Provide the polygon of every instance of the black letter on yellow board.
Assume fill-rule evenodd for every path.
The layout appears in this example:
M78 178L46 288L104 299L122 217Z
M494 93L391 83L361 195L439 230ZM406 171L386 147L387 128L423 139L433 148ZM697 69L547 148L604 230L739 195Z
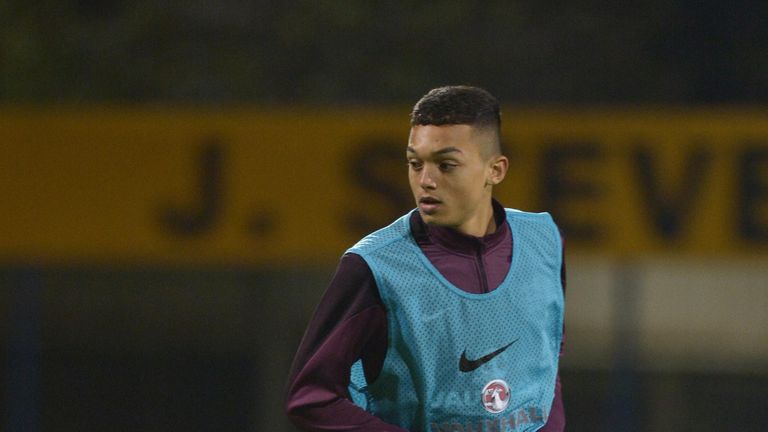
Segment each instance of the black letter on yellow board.
M198 236L210 231L215 225L221 210L223 187L224 151L222 143L216 139L208 139L203 145L197 158L197 166L198 174L196 180L196 188L199 196L195 200L194 204L182 208L176 207L165 209L161 215L163 226L174 234L186 236Z
M350 212L345 218L348 225L356 235L366 234L385 225L414 206L408 187L405 151L399 143L378 139L372 139L360 143L356 145L348 166L348 173L354 184L362 188L361 199L355 202ZM383 200L383 212L378 206L374 205L376 199Z
M738 161L739 184L738 199L738 230L744 241L755 243L764 243L768 242L768 193L768 145L752 144L742 153Z
M702 146L698 146L692 149L685 158L682 173L682 177L676 185L665 188L660 184L659 176L660 169L656 163L652 149L647 145L637 144L633 150L633 166L638 183L641 196L645 208L649 209L652 219L652 223L657 233L666 240L673 240L679 238L692 215L697 199L701 196L704 189L704 181L711 165L712 157L709 151Z
M597 142L583 141L556 141L549 144L544 152L541 170L542 195L541 200L544 209L552 213L566 237L581 241L596 241L603 235L599 226L594 220L588 221L574 219L567 210L567 205L571 200L586 199L594 199L600 196L602 192L600 185L582 178L574 178L571 174L577 169L584 167L584 163L593 164L599 161L602 156L601 148Z

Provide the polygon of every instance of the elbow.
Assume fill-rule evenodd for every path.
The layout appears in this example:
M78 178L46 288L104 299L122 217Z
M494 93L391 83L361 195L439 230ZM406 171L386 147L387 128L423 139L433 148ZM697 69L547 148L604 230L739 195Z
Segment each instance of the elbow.
M298 404L293 404L289 402L286 402L283 408L284 414L289 421L297 428L303 430L315 430L317 419L317 413L313 413L313 410L311 406Z
M303 429L307 428L311 423L311 416L312 406L310 402L300 396L299 389L295 388L290 388L283 402L283 413L294 426Z
M301 417L302 405L299 403L294 391L290 389L287 394L283 402L283 413L294 425L299 426L298 422L300 422Z
M302 411L304 411L302 406L289 399L284 402L283 411L285 416L293 423L298 426L297 422L300 422L302 415Z

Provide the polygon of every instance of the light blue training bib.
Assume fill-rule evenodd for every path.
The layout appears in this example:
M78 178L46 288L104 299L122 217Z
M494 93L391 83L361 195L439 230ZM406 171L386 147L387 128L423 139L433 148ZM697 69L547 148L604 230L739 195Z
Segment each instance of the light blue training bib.
M390 225L364 238L347 251L360 255L371 268L387 313L388 329L388 349L380 375L371 383L366 382L360 360L352 367L350 394L355 403L385 421L412 431L456 431L473 432L538 430L546 423L553 400L563 325L564 304L561 278L562 250L560 234L548 213L530 213L507 209L506 215L513 237L513 254L509 272L499 287L487 294L473 294L463 291L445 279L422 252L411 235L408 215L403 216Z

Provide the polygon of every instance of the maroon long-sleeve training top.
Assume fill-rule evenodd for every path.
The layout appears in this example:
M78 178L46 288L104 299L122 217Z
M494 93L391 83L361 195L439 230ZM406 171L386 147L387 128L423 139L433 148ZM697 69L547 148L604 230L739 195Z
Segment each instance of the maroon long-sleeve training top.
M368 266L360 256L349 253L342 257L336 273L318 305L299 347L290 371L285 405L286 413L294 424L303 429L312 431L377 432L405 432L402 428L387 423L354 405L349 399L348 391L350 367L358 358L362 358L366 377L378 377L387 349L387 315L373 276ZM494 200L493 205L497 228L495 232L481 238L468 236L451 229L426 225L417 212L413 212L410 221L411 229L417 243L428 258L451 283L470 293L486 293L499 286L508 272L511 263L513 239L502 206ZM565 415L562 400L560 379L558 373L553 404L548 421L541 431L548 432L563 431L565 424ZM565 263L561 271L562 284L565 289Z

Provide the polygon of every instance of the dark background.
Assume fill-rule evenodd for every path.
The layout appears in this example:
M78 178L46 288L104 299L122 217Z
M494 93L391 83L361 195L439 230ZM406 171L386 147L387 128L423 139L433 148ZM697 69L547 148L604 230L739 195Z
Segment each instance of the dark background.
M9 102L132 102L341 104L346 103L411 103L428 89L448 82L480 84L508 103L533 104L760 104L768 100L768 58L766 54L768 5L761 1L645 1L632 3L576 1L434 1L347 2L343 1L236 1L205 2L167 1L44 1L24 2L9 0L0 3L0 99Z

